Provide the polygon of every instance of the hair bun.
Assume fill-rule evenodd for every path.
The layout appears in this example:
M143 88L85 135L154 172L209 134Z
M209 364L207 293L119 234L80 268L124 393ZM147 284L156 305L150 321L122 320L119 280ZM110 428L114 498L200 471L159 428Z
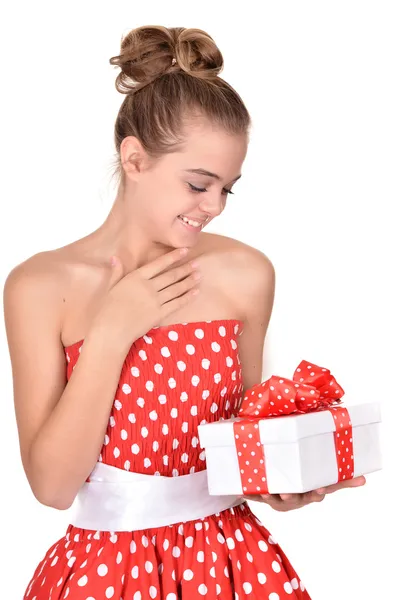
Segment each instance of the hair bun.
M143 26L132 30L122 39L120 55L111 58L109 63L122 68L115 81L117 91L124 93L128 93L146 85L162 74L181 70L191 75L204 79L213 79L223 70L223 57L214 40L204 31L200 29L178 27L174 28L168 28L161 26Z

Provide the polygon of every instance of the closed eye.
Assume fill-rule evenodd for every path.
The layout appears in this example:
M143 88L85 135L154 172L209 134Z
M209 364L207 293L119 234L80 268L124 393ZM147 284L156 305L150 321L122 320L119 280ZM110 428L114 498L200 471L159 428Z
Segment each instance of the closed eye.
M209 191L205 188L198 188L195 186L189 183L188 184L192 192L196 193L206 192ZM234 192L225 188L223 188L224 193L229 194L234 194Z

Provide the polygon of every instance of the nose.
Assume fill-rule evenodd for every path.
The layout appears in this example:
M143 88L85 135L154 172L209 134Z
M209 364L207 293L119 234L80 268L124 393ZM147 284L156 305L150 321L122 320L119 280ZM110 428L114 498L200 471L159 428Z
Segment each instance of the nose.
M209 215L209 218L214 218L221 214L225 208L226 200L224 196L216 194L212 195L211 194L207 194L208 197L201 202L200 208L205 214Z

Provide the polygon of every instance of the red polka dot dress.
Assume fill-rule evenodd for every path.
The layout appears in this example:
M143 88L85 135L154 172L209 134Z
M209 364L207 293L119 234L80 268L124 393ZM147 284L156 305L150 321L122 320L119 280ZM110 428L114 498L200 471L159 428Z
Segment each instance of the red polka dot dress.
M36 568L25 592L24 600L179 600L243 600L247 599L278 600L310 600L308 593L282 550L246 504L244 503L207 517L156 528L117 532L85 529L69 524L64 536L51 546ZM206 469L205 453L199 446L197 428L199 424L236 416L243 391L237 340L244 324L235 318L154 327L133 343L124 361L102 448L98 461L126 471L156 476L177 477ZM83 339L65 348L68 380L78 359Z

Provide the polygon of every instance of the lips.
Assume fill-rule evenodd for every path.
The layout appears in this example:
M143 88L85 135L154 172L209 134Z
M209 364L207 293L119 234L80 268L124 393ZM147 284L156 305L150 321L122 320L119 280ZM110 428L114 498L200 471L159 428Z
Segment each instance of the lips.
M203 218L190 216L183 214L181 214L177 216L182 216L189 219L199 222L203 224L207 221L207 218Z

